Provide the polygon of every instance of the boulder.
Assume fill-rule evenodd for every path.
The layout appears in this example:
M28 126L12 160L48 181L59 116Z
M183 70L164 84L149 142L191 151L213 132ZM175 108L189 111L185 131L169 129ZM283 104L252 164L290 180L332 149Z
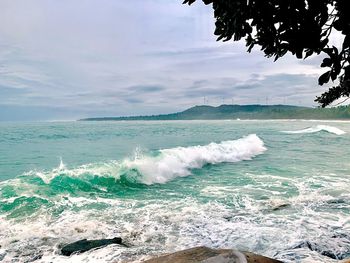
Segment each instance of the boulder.
M161 256L144 261L144 263L283 263L277 260L258 255L252 253L229 249L213 249L206 247L196 247Z
M345 254L340 251L336 251L326 248L328 247L324 245L322 246L317 244L317 243L306 240L301 242L292 248L293 249L303 248L307 248L312 251L314 251L324 256L337 260L346 258L349 254ZM331 236L335 238L337 236Z
M80 253L85 252L92 249L97 248L103 247L112 244L122 244L122 239L119 237L115 237L117 238L109 239L89 240L85 239L77 241L73 243L71 243L62 247L61 252L64 256L69 256L74 253Z

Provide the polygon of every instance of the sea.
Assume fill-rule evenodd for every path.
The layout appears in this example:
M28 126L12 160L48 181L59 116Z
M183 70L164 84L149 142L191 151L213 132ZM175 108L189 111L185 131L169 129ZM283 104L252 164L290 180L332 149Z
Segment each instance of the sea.
M233 248L252 252L288 262L335 262L350 257L350 122L333 121L283 120L232 120L204 121L137 121L85 122L81 121L63 122L0 122L0 262L139 262L153 256L197 246L205 246L213 248ZM68 257L61 254L60 249L66 244L83 239L97 239L121 237L126 246L112 245Z

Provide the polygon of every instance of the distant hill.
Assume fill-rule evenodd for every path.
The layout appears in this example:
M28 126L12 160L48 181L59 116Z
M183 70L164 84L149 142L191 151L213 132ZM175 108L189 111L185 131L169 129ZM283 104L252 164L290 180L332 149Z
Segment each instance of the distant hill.
M209 120L232 119L331 119L350 119L350 106L343 106L332 108L314 108L284 105L223 105L216 107L203 105L193 107L181 112L168 114L145 116L113 117L101 117L81 119L80 121L112 121L133 120Z

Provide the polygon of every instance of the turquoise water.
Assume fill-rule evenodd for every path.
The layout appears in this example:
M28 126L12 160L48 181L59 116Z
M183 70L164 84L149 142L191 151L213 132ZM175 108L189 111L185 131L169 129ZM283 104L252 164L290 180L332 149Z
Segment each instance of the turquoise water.
M276 258L286 262L337 262L334 258L350 257L350 122L286 121L174 121L170 122L73 122L51 123L0 123L0 261L5 262L115 262L129 260L141 260L150 256L200 245L218 248L235 248L247 250ZM119 235L131 247L127 248L111 246L66 258L58 253L61 245L81 239L112 238Z

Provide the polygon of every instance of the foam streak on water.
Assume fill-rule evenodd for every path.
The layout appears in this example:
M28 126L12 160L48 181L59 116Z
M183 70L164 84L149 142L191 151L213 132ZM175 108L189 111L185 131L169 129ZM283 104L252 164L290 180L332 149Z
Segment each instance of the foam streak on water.
M282 131L285 133L294 134L311 133L315 133L323 131L335 134L336 135L342 135L346 133L346 132L338 128L332 126L326 125L318 125L311 127L300 130L292 131Z

